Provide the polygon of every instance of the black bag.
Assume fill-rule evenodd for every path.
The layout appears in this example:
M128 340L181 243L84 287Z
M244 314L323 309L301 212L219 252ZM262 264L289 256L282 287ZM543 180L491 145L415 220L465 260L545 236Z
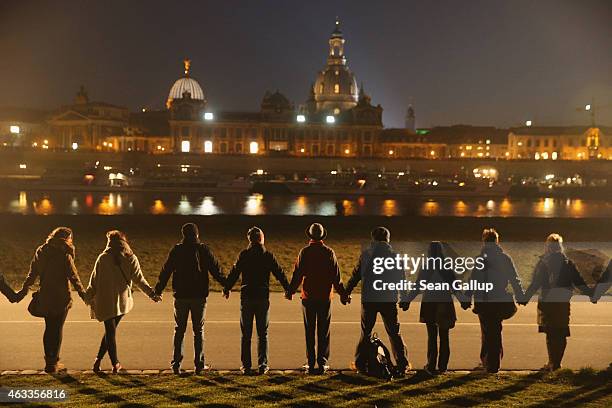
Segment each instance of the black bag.
M32 299L29 304L28 309L28 311L32 316L41 318L45 316L40 309L40 300L39 298L40 292L38 291L32 293Z
M391 361L391 356L388 348L384 344L381 339L378 338L376 333L373 333L369 341L368 346L367 366L366 373L371 376L388 380L394 377L395 372L395 368Z

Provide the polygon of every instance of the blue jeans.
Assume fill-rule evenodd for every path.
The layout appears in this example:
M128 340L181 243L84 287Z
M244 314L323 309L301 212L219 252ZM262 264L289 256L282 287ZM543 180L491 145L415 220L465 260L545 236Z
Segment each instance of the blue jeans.
M259 368L264 368L268 366L268 343L269 309L269 299L255 300L241 299L241 318L240 322L242 335L241 340L241 361L244 368L251 369L251 341L253 329L253 321L255 318L258 340L258 364Z
M175 299L174 304L175 329L174 338L174 356L171 364L175 367L180 367L183 357L183 341L187 325L189 314L191 315L194 337L194 353L195 351L194 364L196 369L204 367L204 354L203 350L204 342L203 330L206 304L206 298L202 299Z

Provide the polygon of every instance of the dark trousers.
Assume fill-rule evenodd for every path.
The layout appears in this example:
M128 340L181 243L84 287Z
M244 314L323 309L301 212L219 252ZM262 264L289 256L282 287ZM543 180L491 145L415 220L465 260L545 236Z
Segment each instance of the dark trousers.
M316 362L321 367L325 366L328 362L330 351L330 334L331 312L331 302L328 300L315 300L303 299L302 306L305 331L307 361L309 368L314 368ZM315 335L316 333L317 345L315 350Z
M407 350L400 333L400 326L398 318L398 312L396 303L385 302L383 303L362 303L361 314L361 335L355 355L355 363L358 368L363 369L368 361L368 346L374 326L376 322L377 316L380 313L382 319L391 344L391 348L397 365L401 370L408 366L408 361Z
M268 337L269 315L269 299L257 300L251 300L243 299L241 302L241 318L240 322L242 335L241 340L241 361L244 368L251 369L251 341L253 329L253 322L255 319L258 339L258 345L257 349L258 355L258 366L261 368L268 366Z
M447 369L450 355L449 336L449 329L440 327L434 323L427 323L428 344L427 351L427 365L430 370L436 370L436 366L439 371L446 371ZM438 347L438 336L439 338L439 350Z
M206 299L175 299L174 304L175 329L174 338L174 352L171 364L176 367L180 367L183 357L183 342L189 316L191 314L192 325L194 336L194 363L196 368L204 368L204 338L203 331L206 303Z
M552 369L558 369L561 367L561 363L567 344L567 339L566 334L560 331L551 331L546 332L546 342L549 360L549 364Z
M123 315L121 315L104 321L105 330L105 334L102 338L99 349L97 357L98 359L102 359L108 351L110 360L113 365L119 363L117 355L116 336L116 330L118 325L122 319Z
M45 328L43 336L43 342L46 364L54 364L58 362L63 338L63 329L67 315L68 309L63 312L56 315L47 316L44 318L45 322Z
M501 360L503 356L502 333L502 320L494 318L479 316L481 331L481 350L480 354L481 362L488 372L495 373L499 371Z

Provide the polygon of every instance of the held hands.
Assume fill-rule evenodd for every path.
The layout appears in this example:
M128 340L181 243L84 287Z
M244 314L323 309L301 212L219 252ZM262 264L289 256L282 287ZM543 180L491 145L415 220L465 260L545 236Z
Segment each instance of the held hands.
M292 300L293 295L290 291L286 291L284 297L288 300Z
M226 299L229 299L230 293L230 289L224 288L222 292L222 296Z
M410 306L410 302L405 302L405 301L403 302L399 302L399 307L400 307L402 311L408 311Z
M471 308L472 306L471 302L467 301L463 302L461 302L461 306L463 310L467 310Z
M27 288L22 288L21 290L17 292L10 298L9 299L11 303L18 303L22 301L27 295L29 291L28 290Z
M343 294L342 296L341 294L340 301L342 305L345 305L350 304L352 299L350 295L351 294Z
M157 303L161 302L163 299L163 295L160 293L155 292L151 298L151 300Z

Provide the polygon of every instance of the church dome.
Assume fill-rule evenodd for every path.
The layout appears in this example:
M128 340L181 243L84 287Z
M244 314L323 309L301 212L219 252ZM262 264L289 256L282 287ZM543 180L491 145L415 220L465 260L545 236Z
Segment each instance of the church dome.
M344 53L344 48L345 40L339 26L339 22L337 19L335 28L330 37L329 42L329 50L326 67L318 73L314 86L314 98L317 110L335 113L355 107L357 104L359 96L359 91L355 77L346 64L346 57Z
M185 67L184 76L176 81L171 88L167 100L167 107L169 108L174 100L183 98L188 93L191 99L205 101L203 89L195 79L189 76L190 60L186 59L184 62Z

